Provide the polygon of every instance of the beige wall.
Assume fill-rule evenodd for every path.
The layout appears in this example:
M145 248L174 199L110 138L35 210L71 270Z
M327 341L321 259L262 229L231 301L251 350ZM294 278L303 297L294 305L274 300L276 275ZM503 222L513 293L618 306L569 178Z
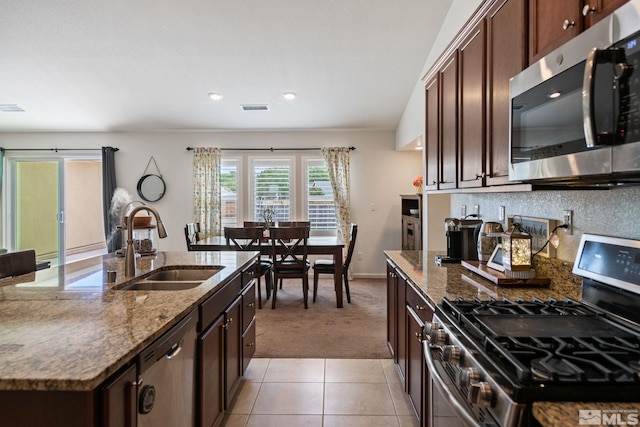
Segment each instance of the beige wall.
M282 147L356 146L356 150L351 153L351 194L352 220L360 225L355 253L362 252L362 259L353 258L353 268L356 276L385 276L384 249L401 249L400 195L415 192L411 182L421 171L422 164L420 152L396 152L395 147L395 136L394 132L325 131L321 132L173 132L151 133L0 133L0 146L7 148L54 147L75 148L98 148L104 144L120 148L116 154L117 184L138 199L136 185L152 155L155 159L167 185L166 196L152 205L158 209L170 235L165 239L158 239L158 249L164 251L181 251L186 249L183 230L184 224L192 220L192 169L193 153L185 150L189 146L218 146L223 148Z

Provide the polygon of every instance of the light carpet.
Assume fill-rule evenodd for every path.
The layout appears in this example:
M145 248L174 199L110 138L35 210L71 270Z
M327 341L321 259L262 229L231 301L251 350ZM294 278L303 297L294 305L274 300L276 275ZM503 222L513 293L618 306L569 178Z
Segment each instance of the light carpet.
M305 310L303 305L301 280L288 279L284 281L283 288L278 290L276 308L271 310L271 300L265 301L263 291L263 309L256 311L256 352L254 357L269 358L391 358L386 342L386 281L382 279L355 279L350 281L351 304L347 303L344 292L344 307L338 310L336 302L333 280L327 276L321 276L319 287L316 303L312 302L312 280L310 280L309 301L309 308Z

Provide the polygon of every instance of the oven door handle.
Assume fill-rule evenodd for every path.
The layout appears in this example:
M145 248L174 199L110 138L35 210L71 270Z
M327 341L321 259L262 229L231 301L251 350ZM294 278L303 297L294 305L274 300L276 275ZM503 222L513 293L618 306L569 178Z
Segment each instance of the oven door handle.
M482 425L478 422L470 411L460 403L443 379L436 368L428 341L424 339L423 346L424 357L428 367L431 378L435 381L437 385L444 393L442 393L456 413L460 416L465 424L469 427L482 427Z

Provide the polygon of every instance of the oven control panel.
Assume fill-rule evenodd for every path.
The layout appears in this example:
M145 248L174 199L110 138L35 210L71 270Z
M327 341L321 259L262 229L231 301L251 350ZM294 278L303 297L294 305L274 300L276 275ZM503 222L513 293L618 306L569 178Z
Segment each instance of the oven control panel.
M640 241L636 240L589 234L583 234L574 265L573 273L579 276L588 278L640 294Z

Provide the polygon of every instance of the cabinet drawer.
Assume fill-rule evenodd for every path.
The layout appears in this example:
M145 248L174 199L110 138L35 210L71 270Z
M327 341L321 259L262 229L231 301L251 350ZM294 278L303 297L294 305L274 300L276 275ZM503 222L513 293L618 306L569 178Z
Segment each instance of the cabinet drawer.
M410 282L407 282L406 293L406 300L407 304L416 315L424 322L430 322L432 319L434 309L419 293Z
M241 274L238 274L219 290L200 305L200 318L199 331L204 331L233 301L240 293L242 289L241 282Z
M256 330L256 324L255 319L249 326L244 333L242 337L242 348L243 346L242 355L242 372L245 372L249 363L255 352Z
M255 285L255 281L243 291L242 296L242 303L243 307L242 318L243 316L242 330L245 331L254 318L256 311L256 306L255 302L256 298Z

